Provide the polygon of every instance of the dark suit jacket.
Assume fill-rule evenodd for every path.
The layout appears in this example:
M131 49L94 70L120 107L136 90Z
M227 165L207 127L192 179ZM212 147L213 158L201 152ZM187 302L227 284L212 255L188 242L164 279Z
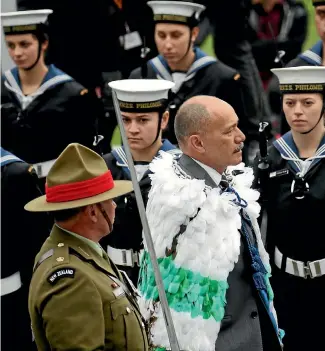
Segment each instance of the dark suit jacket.
M229 288L226 295L226 299L227 303L224 317L216 344L216 351L277 351L281 349L275 330L265 309L253 286L252 273L250 266L250 259L247 247L242 237L240 255L237 263L234 269L229 275L228 280ZM215 187L217 186L205 170L189 156L183 154L179 160L180 167L190 176L197 179L203 179L208 186Z

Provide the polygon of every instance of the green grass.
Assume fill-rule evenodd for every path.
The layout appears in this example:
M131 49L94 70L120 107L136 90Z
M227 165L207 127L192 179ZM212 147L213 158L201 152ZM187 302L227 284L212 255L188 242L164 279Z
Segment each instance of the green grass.
M308 21L308 32L306 40L304 44L304 50L310 48L319 38L317 34L314 22L314 8L311 1L309 0L303 0L304 3L308 11L309 16ZM213 44L213 40L211 35L207 37L207 39L202 43L201 47L203 51L212 56L214 56ZM111 143L112 146L116 146L121 145L121 139L118 127L117 127L114 132Z

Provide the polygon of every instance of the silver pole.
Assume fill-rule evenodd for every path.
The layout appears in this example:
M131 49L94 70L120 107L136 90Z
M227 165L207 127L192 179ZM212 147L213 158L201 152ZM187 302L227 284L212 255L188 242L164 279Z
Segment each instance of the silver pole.
M147 218L144 204L134 165L133 160L126 135L123 123L120 109L115 90L112 89L114 107L125 151L130 172L137 204L140 215L144 235L153 268L155 279L157 286L161 305L164 317L171 349L173 351L180 351L178 342L174 326L166 296L162 279L155 251Z

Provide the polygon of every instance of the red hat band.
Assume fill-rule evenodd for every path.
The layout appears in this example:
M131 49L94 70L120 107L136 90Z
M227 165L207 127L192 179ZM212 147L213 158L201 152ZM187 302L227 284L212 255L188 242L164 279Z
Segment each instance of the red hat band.
M45 186L46 194L46 201L52 203L67 202L87 198L92 197L110 190L114 188L114 181L111 173L108 169L108 171L101 175L91 179L77 182L73 183L57 185L50 187L46 184Z

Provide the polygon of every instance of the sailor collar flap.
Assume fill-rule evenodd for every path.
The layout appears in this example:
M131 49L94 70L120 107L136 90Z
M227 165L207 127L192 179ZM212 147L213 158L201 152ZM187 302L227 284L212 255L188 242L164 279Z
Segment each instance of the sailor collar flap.
M204 52L197 48L195 48L196 59L195 60L187 72L185 77L184 82L191 80L195 76L197 72L205 67L217 62L216 58L206 55ZM173 78L169 67L168 66L167 61L160 55L148 61L152 67L156 74L159 79L163 79L173 81ZM181 85L180 86L172 88L172 91L175 93L180 89Z
M316 66L321 66L323 58L322 57L323 48L323 44L322 40L319 40L311 49L307 50L298 56L301 58L301 59L310 64Z
M123 146L119 146L121 147L117 147L112 150L112 154L114 157L116 161L116 166L121 167L123 171L127 177L127 179L131 179L131 174L128 165L126 154ZM158 152L157 157L159 153L161 151L169 152L168 153L175 156L179 156L182 152L172 144L166 139L167 140L164 140L162 145ZM150 172L150 170L148 170L142 178L143 179L147 178L146 177Z
M47 73L42 83L38 89L33 93L26 96L22 91L19 77L18 68L16 67L10 70L4 71L4 84L8 90L12 92L20 103L23 110L27 108L31 103L34 99L41 95L46 91L60 84L73 80L73 78L63 72L55 67L54 65L50 65Z
M287 161L290 167L294 174L298 174L303 177L307 176L309 171L313 169L325 156L325 136L323 137L317 150L314 156L307 159L303 161L299 156L299 152L293 138L291 131L289 131L280 138L274 141L273 144L280 154L283 159Z

